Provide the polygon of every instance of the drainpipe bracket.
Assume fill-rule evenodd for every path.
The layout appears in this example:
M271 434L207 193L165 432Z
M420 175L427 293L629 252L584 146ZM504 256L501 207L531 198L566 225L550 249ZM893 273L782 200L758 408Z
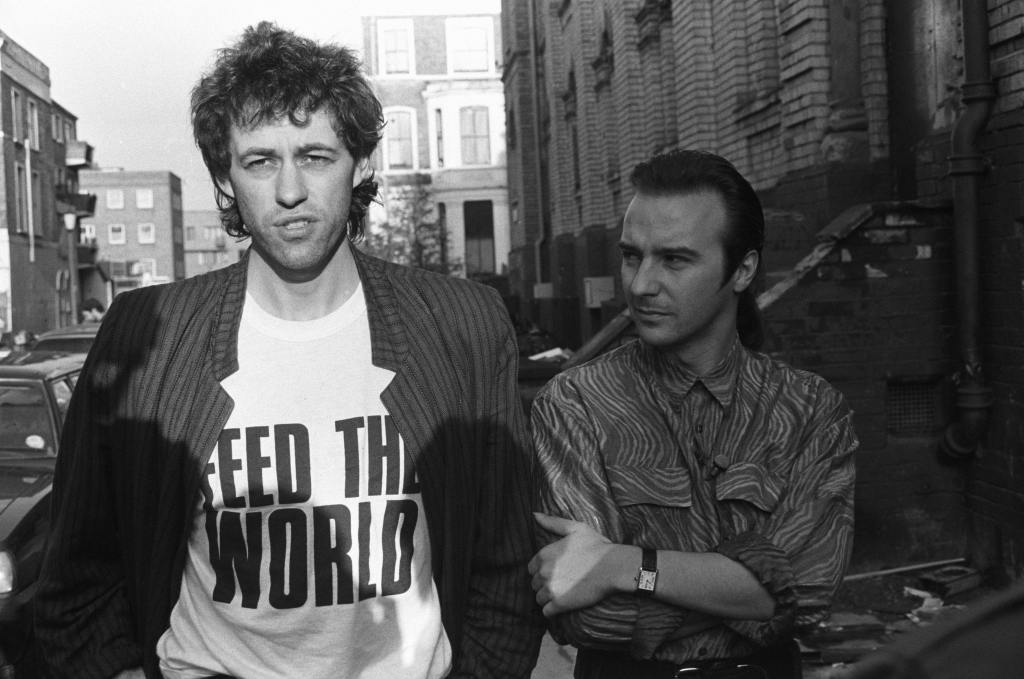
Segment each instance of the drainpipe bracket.
M977 175L984 174L988 168L988 164L984 156L979 154L966 154L962 155L951 155L946 158L950 166L948 171L950 175Z
M956 406L962 410L979 411L986 411L991 408L994 402L992 389L986 386L975 384L964 384L957 387L956 392Z
M968 103L976 101L994 101L997 96L996 87L993 81L976 81L974 82L965 82L961 87L961 99L964 103Z

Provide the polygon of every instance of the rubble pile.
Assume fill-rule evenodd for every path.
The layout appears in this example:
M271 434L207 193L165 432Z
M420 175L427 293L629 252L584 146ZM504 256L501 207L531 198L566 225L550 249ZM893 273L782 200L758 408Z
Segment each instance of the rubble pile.
M848 577L841 586L830 616L798 639L803 657L804 679L844 679L852 665L863 657L904 635L955 615L987 591L977 570L964 565L952 564L920 572L897 569Z

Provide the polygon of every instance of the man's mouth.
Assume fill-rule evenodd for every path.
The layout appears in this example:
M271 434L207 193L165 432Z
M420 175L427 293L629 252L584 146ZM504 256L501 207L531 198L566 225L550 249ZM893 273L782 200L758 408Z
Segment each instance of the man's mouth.
M632 312L634 316L640 317L651 318L662 317L668 315L667 312L652 308L646 307L633 307Z
M306 216L300 217L292 217L280 219L275 222L275 226L289 230L298 230L306 227L313 223L314 220L310 217Z

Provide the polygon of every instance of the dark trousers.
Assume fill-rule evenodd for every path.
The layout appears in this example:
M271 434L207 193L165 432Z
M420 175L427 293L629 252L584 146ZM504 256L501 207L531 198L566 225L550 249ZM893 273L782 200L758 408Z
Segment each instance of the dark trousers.
M796 642L791 640L762 650L750 656L727 660L720 660L682 665L654 660L636 660L624 653L579 649L573 674L576 679L759 679L802 679L802 669L800 653ZM694 668L685 672L680 672L681 667Z

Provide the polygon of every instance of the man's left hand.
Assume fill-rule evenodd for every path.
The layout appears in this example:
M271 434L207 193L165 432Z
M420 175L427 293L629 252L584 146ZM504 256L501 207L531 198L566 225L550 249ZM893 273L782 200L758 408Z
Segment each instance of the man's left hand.
M639 548L616 545L585 523L534 512L538 524L548 531L562 537L539 551L528 564L537 601L542 607L543 616L548 617L593 605L617 590L630 591L630 570L639 565Z

